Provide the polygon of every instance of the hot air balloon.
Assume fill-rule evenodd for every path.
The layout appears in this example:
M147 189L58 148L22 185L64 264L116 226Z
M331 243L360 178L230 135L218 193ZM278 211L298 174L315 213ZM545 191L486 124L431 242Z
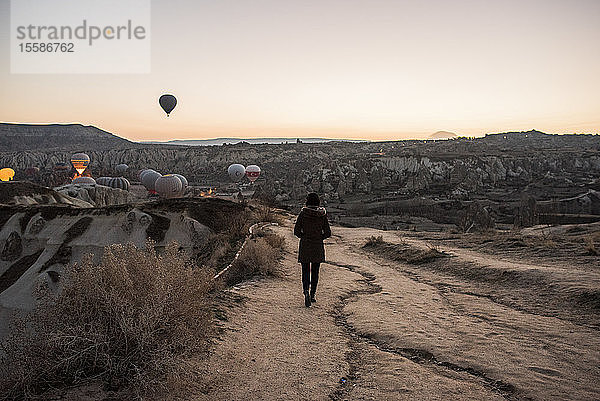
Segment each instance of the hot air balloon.
M115 168L115 169L118 174L124 174L128 169L128 165L126 164L118 164Z
M72 182L72 184L96 184L96 181L91 177L83 176L82 176L75 178Z
M145 175L151 172L156 172L155 170L151 169L145 169L141 171L140 170L139 176L139 180L142 184L143 186L143 179Z
M122 177L116 177L114 178L110 178L109 183L108 181L108 186L112 188L116 188L128 191L130 187L130 183L129 182L126 178Z
M254 165L249 165L246 169L245 171L248 178L252 183L257 180L260 175L261 170L258 166Z
M13 180L15 173L15 172L13 169L9 168L4 168L0 169L0 180L3 181L9 181Z
M109 184L110 180L114 177L100 177L96 179L96 184L104 186L109 186Z
M138 177L140 181L141 182L144 175L149 171L153 171L155 170L147 169L143 169L142 171L141 169L138 175Z
M149 170L141 174L141 182L144 187L150 192L154 192L156 191L155 186L157 179L163 176L159 173L153 170ZM177 181L181 182L178 178Z
M231 164L228 168L228 174L231 179L235 182L239 182L244 176L246 172L246 168L243 165L239 164Z
M88 166L90 162L90 159L88 155L84 153L76 153L71 156L71 162L73 166L80 176L83 172Z
M167 94L165 94L159 97L159 103L162 108L166 113L168 118L169 115L175 107L177 103L177 99L173 95Z
M180 180L182 183L182 189L180 195L183 196L188 186L188 182L186 178L182 175L178 174L172 174L175 176L180 179Z
M168 174L169 175L162 176L157 179L155 183L155 190L161 197L166 198L173 198L181 196L182 188L183 187L182 182L178 177L174 175Z

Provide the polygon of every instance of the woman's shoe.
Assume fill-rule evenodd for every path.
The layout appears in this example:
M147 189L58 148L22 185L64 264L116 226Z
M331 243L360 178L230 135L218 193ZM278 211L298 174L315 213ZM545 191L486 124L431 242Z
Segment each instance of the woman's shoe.
M311 305L311 300L310 296L308 292L306 292L304 293L305 305L306 307L310 307Z

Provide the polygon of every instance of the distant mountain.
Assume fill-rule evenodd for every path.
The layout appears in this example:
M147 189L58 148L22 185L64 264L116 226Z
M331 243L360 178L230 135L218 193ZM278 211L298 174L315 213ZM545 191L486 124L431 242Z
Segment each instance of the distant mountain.
M528 131L523 131L517 132L515 131L499 133L486 134L484 138L488 140L499 140L508 138L513 139L526 139L524 138L533 139L551 140L555 139L555 135L550 134L546 133L533 129Z
M456 134L451 132L445 131L437 131L429 136L430 139L445 139L456 138L457 136Z
M298 142L298 138L213 138L215 139L202 139L180 140L174 140L161 142L159 141L146 141L140 143L149 144L177 145L184 146L205 146L229 144L235 144L243 142L250 144L271 144L294 143ZM321 138L299 138L302 143L319 143L335 141L344 142L352 142L356 143L361 142L369 142L364 140L335 139Z
M31 150L50 150L54 149L90 151L137 147L137 144L95 127L78 124L48 124L50 125L0 123L0 150L5 152Z

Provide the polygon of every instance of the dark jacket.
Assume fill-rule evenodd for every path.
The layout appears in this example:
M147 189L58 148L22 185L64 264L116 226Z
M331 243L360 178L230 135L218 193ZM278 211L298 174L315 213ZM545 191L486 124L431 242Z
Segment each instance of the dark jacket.
M323 240L331 236L331 231L326 214L325 208L320 207L304 207L298 216L294 229L294 235L300 238L298 261L301 263L313 262L318 263L325 261L325 254Z

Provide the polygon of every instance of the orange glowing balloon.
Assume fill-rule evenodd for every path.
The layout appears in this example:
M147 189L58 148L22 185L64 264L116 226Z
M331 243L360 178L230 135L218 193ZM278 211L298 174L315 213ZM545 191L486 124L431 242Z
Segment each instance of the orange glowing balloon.
M0 169L0 180L3 181L9 181L13 180L14 174L15 176L15 172L13 169L9 168L2 168L4 169Z
M71 158L71 162L76 171L77 171L80 176L83 172L88 166L90 162L90 159L88 155L84 153L75 153L77 154L73 154Z

